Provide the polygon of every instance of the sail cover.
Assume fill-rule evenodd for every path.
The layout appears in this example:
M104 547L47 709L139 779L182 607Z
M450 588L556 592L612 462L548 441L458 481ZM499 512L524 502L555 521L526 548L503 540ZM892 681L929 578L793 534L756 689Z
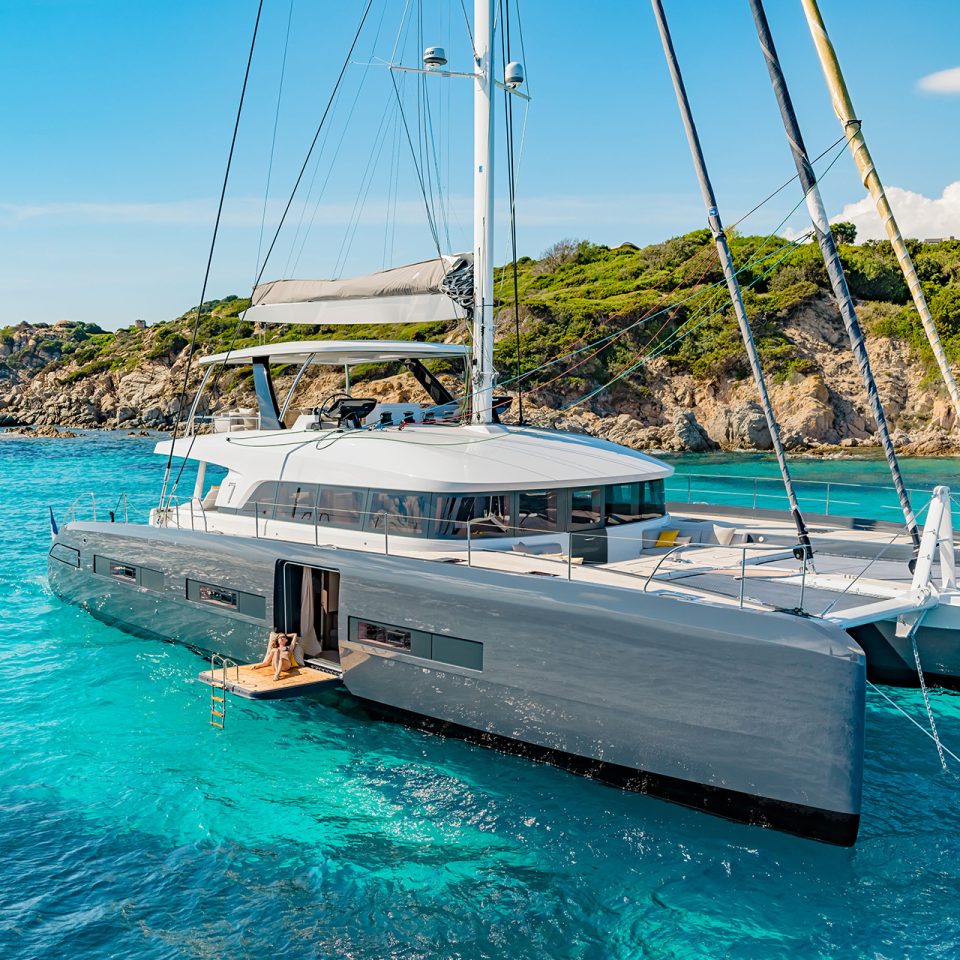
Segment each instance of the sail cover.
M473 297L473 259L471 254L459 254L399 267L359 277L331 280L277 280L257 285L250 305L244 319L262 323L319 324L357 324L420 323L449 320L470 315Z

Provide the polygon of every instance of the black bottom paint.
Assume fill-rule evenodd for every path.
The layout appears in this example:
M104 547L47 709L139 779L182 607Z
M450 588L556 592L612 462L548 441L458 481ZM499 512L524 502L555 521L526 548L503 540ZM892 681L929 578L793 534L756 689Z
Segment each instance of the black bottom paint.
M840 813L777 800L647 772L616 764L595 760L489 733L421 715L366 699L361 699L362 706L377 716L434 733L452 737L492 748L505 753L547 763L619 788L636 792L734 821L773 829L805 838L842 846L852 846L857 839L860 814Z

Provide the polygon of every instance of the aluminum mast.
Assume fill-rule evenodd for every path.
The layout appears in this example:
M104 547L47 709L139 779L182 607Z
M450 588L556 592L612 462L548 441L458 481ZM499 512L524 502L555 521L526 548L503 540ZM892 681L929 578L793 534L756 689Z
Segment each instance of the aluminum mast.
M749 0L760 42L808 208L827 271L865 388L871 412L875 420L915 553L919 550L920 536L916 521L902 477L882 405L872 373L861 330L817 183L804 143L761 0Z
M808 559L812 552L809 538L795 493L777 423L769 397L761 364L756 348L726 235L723 228L712 186L661 0L651 0L688 141L707 211L708 224L716 244L718 254L759 395L761 404L783 479L793 519L797 529L798 539L805 549L805 555Z
M847 141L865 187L871 195L911 293L922 324L957 415L957 422L960 422L960 392L940 340L915 268L867 146L834 48L829 38L816 0L801 0L829 90L835 112L843 127Z
M493 0L475 0L474 15L474 48L475 66L474 95L474 285L472 397L472 422L477 423L492 423L493 415L494 281L492 257L494 237L494 191L493 151L494 145L493 90L494 25Z

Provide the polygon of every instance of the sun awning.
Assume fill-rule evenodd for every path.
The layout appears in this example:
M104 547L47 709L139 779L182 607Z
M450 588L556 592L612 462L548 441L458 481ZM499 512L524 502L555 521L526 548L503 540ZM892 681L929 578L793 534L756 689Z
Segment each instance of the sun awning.
M470 355L470 347L462 344L448 344L411 341L361 340L323 340L319 341L298 341L269 343L204 357L199 360L201 365L225 364L231 366L247 365L254 361L267 359L274 364L300 363L312 357L311 363L342 366L367 363L400 361L408 359L448 359L465 358Z
M244 318L252 322L338 325L344 324L422 323L457 319L466 315L472 302L472 255L462 254L434 259L362 276L335 280L277 280L257 285Z

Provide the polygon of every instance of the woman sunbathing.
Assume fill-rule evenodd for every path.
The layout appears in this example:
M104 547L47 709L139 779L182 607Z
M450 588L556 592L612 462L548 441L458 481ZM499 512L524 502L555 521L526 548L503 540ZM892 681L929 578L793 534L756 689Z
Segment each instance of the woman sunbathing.
M270 666L274 666L274 680L279 679L282 673L291 667L296 636L295 634L272 631L269 638L267 648L262 661L258 664L254 665L252 669L259 669Z

